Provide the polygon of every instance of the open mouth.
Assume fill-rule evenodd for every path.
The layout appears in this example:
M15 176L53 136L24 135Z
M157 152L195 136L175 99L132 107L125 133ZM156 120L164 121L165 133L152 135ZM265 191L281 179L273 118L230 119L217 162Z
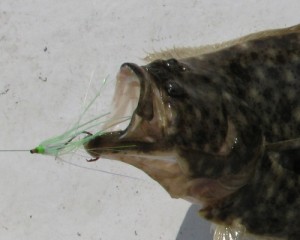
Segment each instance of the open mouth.
M154 100L153 91L158 91L149 78L150 78L144 68L132 63L124 63L121 67L117 76L117 80L115 92L113 100L113 113L109 122L110 127L107 129L110 131L123 130L120 139L126 138L129 139L150 142L154 141L149 139L152 134L159 125L154 126L155 117L158 114L154 114ZM124 122L125 119L129 120Z
M132 63L123 63L117 76L117 80L115 92L113 100L113 106L114 110L109 120L103 127L105 133L93 139L85 146L92 156L98 156L103 153L109 153L108 149L111 151L118 149L124 149L129 150L126 146L131 146L130 150L138 152L147 152L161 149L164 141L164 126L166 125L165 108L162 99L161 93L150 75L145 68Z
M123 64L117 76L117 79L115 91L113 99L113 113L109 116L109 120L103 127L105 131L117 131L123 130L127 128L131 118L138 105L141 93L141 86L143 81L141 79L143 78L142 71L139 67L132 64Z

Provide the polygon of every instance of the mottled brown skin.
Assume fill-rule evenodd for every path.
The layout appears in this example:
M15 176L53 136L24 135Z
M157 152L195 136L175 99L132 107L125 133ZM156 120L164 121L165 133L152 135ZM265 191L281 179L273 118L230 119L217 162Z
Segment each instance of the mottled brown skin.
M261 144L261 137L265 136L265 141L269 143L298 138L300 134L300 121L299 117L300 97L300 36L298 32L280 36L264 38L247 43L244 47L236 46L208 56L204 59L214 68L203 74L207 79L217 85L221 94L227 93L237 102L231 102L229 107L225 101L225 110L230 117L243 113L248 122L235 123L246 127L241 132L244 136L245 142L238 151L239 155L237 160L242 165L251 159L251 154L255 148L256 144ZM205 211L204 216L215 221L225 221L238 218L248 231L257 234L264 234L283 237L290 239L300 239L300 174L300 166L299 162L300 152L299 148L282 151L265 151L262 157L258 158L254 173L247 184L235 193L229 196L210 210ZM212 73L214 69L218 69L216 73ZM234 163L234 167L240 166ZM200 163L195 161L196 166ZM228 108L232 108L232 112Z
M114 146L119 142L135 144L135 150L141 154L150 153L155 150L176 150L176 159L186 182L198 179L210 179L214 184L215 180L224 183L224 189L231 188L225 194L215 195L209 201L205 201L204 208L200 210L201 215L212 221L229 226L237 221L247 228L248 233L277 237L290 240L300 239L300 146L297 139L300 135L300 33L299 27L295 27L252 37L226 48L200 56L181 59L157 60L141 68L131 64L127 64L139 78L145 78L144 74L147 73L161 94L161 100L169 106L175 114L169 119L161 138L152 143L137 140L112 138L107 135L98 137L85 146L94 157L105 153L100 148L107 145ZM135 114L150 121L154 111L150 103L145 104L139 103ZM186 196L190 195L203 201L207 196L197 186L186 191ZM149 172L134 162L128 162L146 171L151 176ZM238 179L233 184L229 179ZM122 135L121 131L112 135ZM146 93L142 88L141 96ZM284 142L292 139L291 144ZM166 184L160 183L167 189ZM157 176L152 177L159 181ZM193 191L201 194L192 194Z

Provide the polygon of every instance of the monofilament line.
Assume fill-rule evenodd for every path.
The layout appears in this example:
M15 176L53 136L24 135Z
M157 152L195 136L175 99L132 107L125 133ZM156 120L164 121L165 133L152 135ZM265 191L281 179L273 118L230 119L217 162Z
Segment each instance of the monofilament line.
M6 149L4 150L0 149L0 152L28 152L31 150L27 150L15 149Z

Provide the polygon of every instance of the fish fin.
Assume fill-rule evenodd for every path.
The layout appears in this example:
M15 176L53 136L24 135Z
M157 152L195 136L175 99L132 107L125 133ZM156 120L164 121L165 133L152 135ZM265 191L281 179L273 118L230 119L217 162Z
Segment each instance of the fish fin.
M245 227L238 223L233 223L233 226L213 225L212 228L215 228L213 240L283 240L285 239L275 237L263 236L259 236L247 233ZM295 239L297 238L292 238Z
M214 232L213 240L246 240L244 237L245 233L245 229L242 227L233 227L229 226L217 225Z
M206 45L198 47L176 47L169 49L164 50L151 53L147 53L147 56L143 59L147 62L149 62L160 59L165 60L170 58L174 58L178 59L185 58L207 54L219 50L230 47L237 44L242 44L249 41L267 37L296 32L300 32L300 24L291 27L276 29L257 32L232 40L221 43L214 44L210 45Z
M240 224L238 223L234 223L233 226L227 226L219 225L215 225L215 229L214 233L213 240L282 240L284 239L265 236L259 236L247 233L245 228Z
M148 62L149 62L160 59L165 60L167 59L174 58L178 59L201 55L218 50L218 45L220 45L221 44L217 44L213 45L209 45L197 47L176 47L169 49L146 54L148 55L143 59Z

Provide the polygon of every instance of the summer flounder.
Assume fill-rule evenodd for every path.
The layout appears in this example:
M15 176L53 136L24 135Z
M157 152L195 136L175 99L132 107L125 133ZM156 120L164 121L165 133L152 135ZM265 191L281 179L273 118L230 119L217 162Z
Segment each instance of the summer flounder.
M184 198L202 204L200 214L207 219L229 228L259 236L291 240L300 239L300 195L299 191L300 177L300 137L300 62L300 25L289 28L262 32L220 45L214 47L197 49L191 48L175 50L149 56L162 57L144 66L128 63L123 64L118 75L115 99L117 109L114 120L124 115L130 102L137 101L129 126L124 130L111 131L91 139L85 145L86 150L95 158L102 157L123 161L141 169L158 182L174 197ZM123 146L132 146L121 150L117 148ZM241 239L243 234L235 237L231 239Z
M86 150L96 159L102 157L122 161L141 169L164 187L172 197L187 199L201 204L200 215L209 220L234 231L241 231L241 235L231 237L222 232L214 239L243 239L243 232L265 238L294 240L300 238L300 76L300 25L289 28L260 32L227 43L206 48L182 48L151 55L149 59L157 59L144 66L128 63L123 64L118 74L115 98L116 111L112 122L127 114L129 104L135 106L129 126L124 130L111 130L88 141L85 145ZM122 146L132 146L123 149Z

